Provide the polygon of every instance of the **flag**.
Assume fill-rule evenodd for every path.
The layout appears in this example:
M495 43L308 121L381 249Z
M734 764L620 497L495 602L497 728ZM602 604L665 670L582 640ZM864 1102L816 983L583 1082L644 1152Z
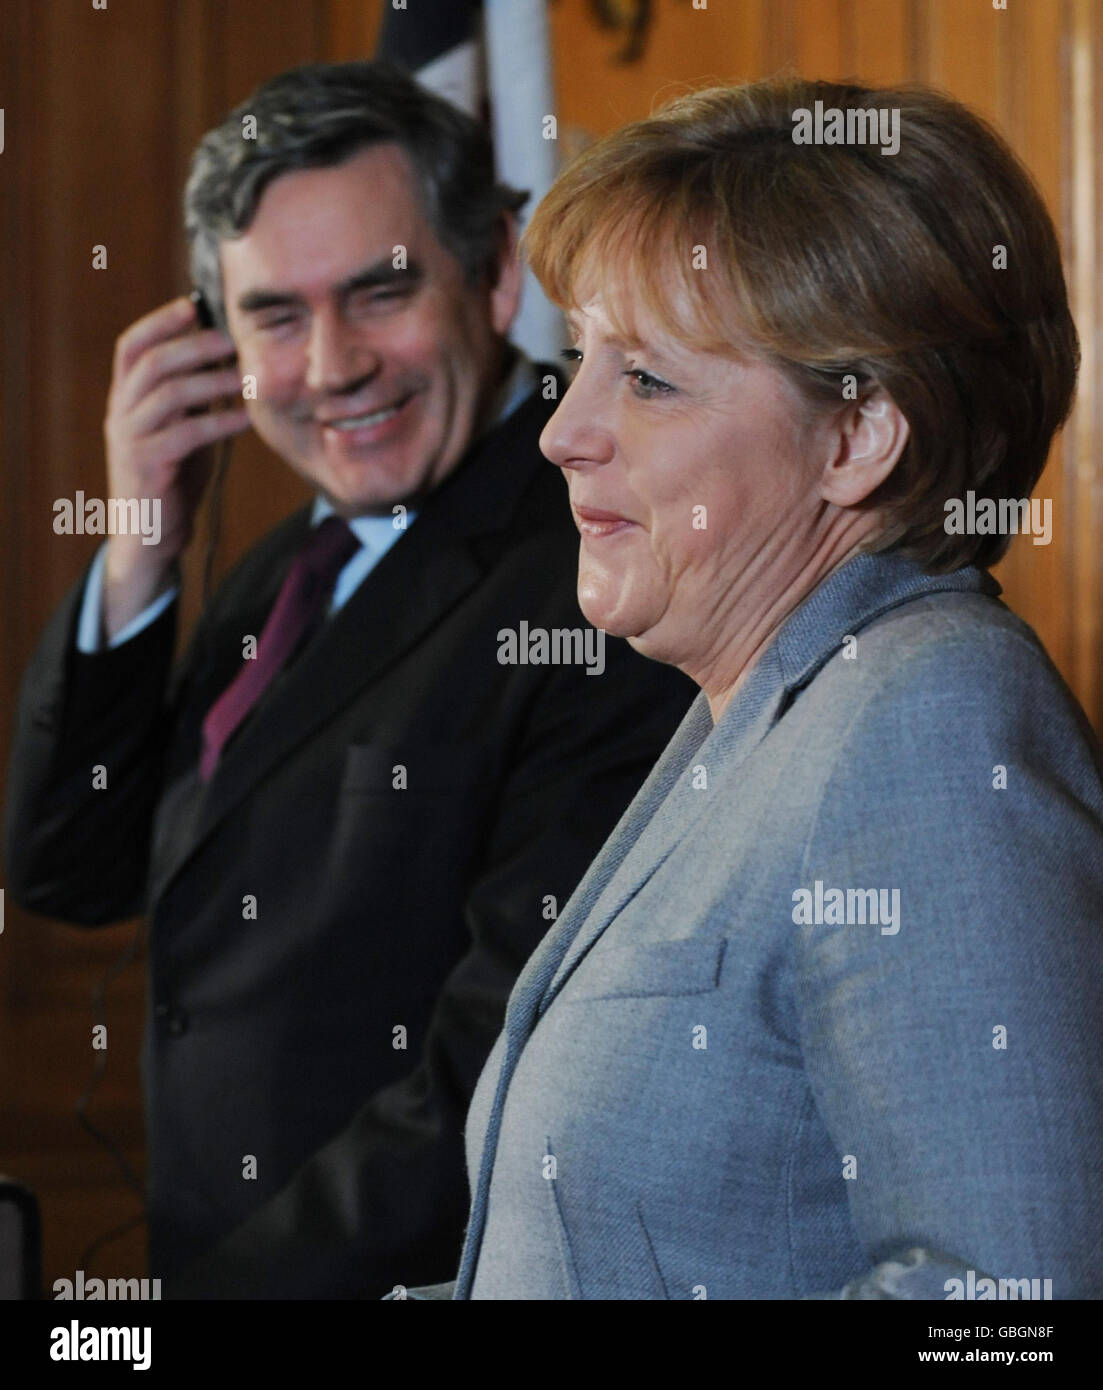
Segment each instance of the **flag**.
M472 115L489 121L494 142L498 178L506 184L531 192L526 211L531 212L553 182L557 169L557 132L550 39L545 0L404 0L390 0L386 7L376 55L401 63L424 85ZM534 277L526 270L521 307L510 336L528 355L541 360L555 355L565 340L561 315L546 299Z

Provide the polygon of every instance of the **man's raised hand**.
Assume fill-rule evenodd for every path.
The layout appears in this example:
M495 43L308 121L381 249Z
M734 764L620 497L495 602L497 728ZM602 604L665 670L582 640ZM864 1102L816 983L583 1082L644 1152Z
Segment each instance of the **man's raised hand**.
M108 541L104 586L103 623L108 640L121 630L164 590L193 532L196 512L211 474L211 444L245 430L249 423L245 408L210 409L220 399L240 395L240 373L229 363L234 351L231 337L216 328L195 332L196 308L189 298L181 296L133 323L117 340L104 429L110 497L159 499L161 515L160 543L147 546L140 535L114 535Z

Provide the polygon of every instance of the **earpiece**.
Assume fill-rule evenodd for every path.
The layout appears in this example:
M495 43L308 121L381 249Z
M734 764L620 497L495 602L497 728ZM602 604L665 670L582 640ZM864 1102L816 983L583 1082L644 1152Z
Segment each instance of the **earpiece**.
M191 292L189 297L196 308L196 314L199 328L208 329L215 327L214 317L209 304L202 290L195 288Z

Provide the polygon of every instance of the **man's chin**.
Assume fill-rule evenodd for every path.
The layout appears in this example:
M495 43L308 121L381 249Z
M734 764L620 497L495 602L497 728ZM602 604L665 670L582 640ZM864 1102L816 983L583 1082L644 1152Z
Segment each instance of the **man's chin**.
M353 469L361 476L346 476L335 476L332 469L300 470L308 483L327 500L337 513L344 517L372 515L391 515L395 506L407 505L417 486L407 479L382 474L377 468L373 477L365 478L363 470L368 464Z

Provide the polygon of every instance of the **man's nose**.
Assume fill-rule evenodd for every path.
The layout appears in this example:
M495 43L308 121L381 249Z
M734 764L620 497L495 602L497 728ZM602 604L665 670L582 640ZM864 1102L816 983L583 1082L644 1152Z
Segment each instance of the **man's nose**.
M380 354L351 326L345 322L339 313L327 308L313 315L307 349L306 385L311 391L321 394L345 391L376 374L380 366Z

